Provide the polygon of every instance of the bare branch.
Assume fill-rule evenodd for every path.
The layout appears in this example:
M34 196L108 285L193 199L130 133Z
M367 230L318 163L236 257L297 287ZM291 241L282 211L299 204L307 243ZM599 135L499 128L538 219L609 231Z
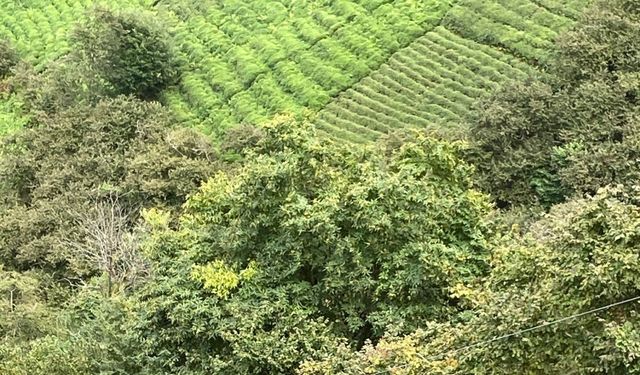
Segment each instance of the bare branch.
M80 236L76 239L67 239L64 243L78 256L80 260L105 273L108 279L107 294L110 295L114 284L125 286L129 286L147 274L147 268L139 250L139 242L132 230L133 213L123 208L119 203L117 197L110 197L103 201L95 202L91 208L85 212L70 213L74 219Z

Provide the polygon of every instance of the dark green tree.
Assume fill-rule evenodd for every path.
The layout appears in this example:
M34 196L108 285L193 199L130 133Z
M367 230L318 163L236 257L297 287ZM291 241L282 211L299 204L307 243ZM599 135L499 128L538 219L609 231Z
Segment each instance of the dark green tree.
M158 212L150 222L159 222L146 246L155 276L140 295L140 308L143 318L139 323L141 345L154 371L216 372L223 374L290 374L301 360L331 352L336 339L355 346L380 338L386 331L409 332L433 320L449 320L463 309L450 294L455 286L471 282L486 271L487 258L483 220L489 208L485 197L472 189L471 169L456 156L461 146L422 137L407 143L387 156L370 148L351 152L319 139L303 125L284 117L262 128L263 137L246 157L247 164L233 174L217 174L187 201L178 231L169 229Z
M177 80L177 66L171 50L170 39L165 27L150 14L137 12L118 12L96 7L71 35L75 52L99 79L106 81L113 95L135 95L143 99L156 99L161 91Z
M557 74L551 78L537 78L505 88L483 103L473 123L469 136L474 144L468 158L477 166L480 185L502 205L541 203L546 206L562 201L571 194L594 194L599 187L619 183L630 185L638 182L640 165L638 132L640 80L639 76L640 36L637 32L640 19L636 2L622 0L597 2L583 17L575 28L560 38L556 60L552 62L552 70Z
M305 375L354 374L384 372L401 366L405 374L513 374L515 370L519 374L640 374L640 323L638 302L623 304L520 334L494 340L492 339L640 296L640 265L638 255L640 212L638 191L626 193L620 188L601 189L594 197L576 199L553 207L547 215L539 220L523 235L515 231L503 235L493 250L491 273L478 288L459 288L458 297L473 309L473 317L458 324L454 322L434 325L403 337L391 337L357 352L341 346L334 356L303 364L301 373Z
M615 80L616 75L637 72L640 65L640 44L637 30L640 26L640 6L636 0L614 0L610 1L599 1L585 11L582 15L578 25L570 32L562 34L558 39L557 48L558 60L555 64L555 68L564 79L571 81L579 81L593 77L603 76Z
M68 241L77 238L82 231L78 226L85 214L101 201L117 198L118 203L128 214L130 224L134 224L140 208L155 205L173 209L180 206L188 194L217 169L212 147L205 137L189 130L171 130L171 118L159 104L141 101L130 96L101 100L97 105L78 105L55 114L40 116L28 127L14 133L3 140L0 162L0 263L14 270L44 268L68 276L95 272L95 268L70 270L69 266L75 257Z
M18 63L19 59L18 55L14 49L11 46L9 42L3 39L0 39L0 79L1 79L8 75L13 67Z

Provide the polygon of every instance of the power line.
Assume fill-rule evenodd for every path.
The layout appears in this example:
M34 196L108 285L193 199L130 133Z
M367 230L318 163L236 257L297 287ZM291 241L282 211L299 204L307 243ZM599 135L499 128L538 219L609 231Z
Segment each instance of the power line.
M454 349L442 351L442 352L426 357L418 353L417 356L424 361L429 361L438 358L447 354L453 354L475 348L501 340L520 335L539 329L551 326L602 311L615 307L640 300L640 296L631 298L603 306L552 321L543 323L538 325L506 334L489 339ZM396 366L391 367L394 369L400 369L409 367L409 363L404 365ZM378 375L388 373L390 370L385 370L367 375Z

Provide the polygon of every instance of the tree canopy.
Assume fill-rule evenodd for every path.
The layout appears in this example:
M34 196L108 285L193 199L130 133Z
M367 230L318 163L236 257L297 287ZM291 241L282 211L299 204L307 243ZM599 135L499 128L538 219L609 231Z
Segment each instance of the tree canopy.
M151 255L156 279L142 292L146 319L143 330L149 357L170 365L157 371L172 371L173 366L223 373L289 373L305 356L318 356L330 349L332 340L340 338L355 346L380 338L387 330L410 332L430 321L448 320L464 309L452 296L452 291L486 272L488 257L483 222L490 208L485 197L471 188L471 169L456 156L460 146L426 138L404 145L387 158L369 149L353 153L318 140L304 126L285 116L262 128L265 135L248 156L249 161L233 174L218 173L187 201L177 232L164 227L151 233L153 240L147 250ZM200 343L192 348L178 345L184 341ZM166 306L166 299L176 301Z
M553 1L486 2L467 0L448 5L440 32L429 34L354 89L341 94L329 108L340 112L341 123L360 130L364 112L372 125L460 117L445 107L447 101L461 108L486 91L456 81L461 70L440 70L451 58L450 49L478 52L463 62L466 70L501 78L527 64L500 60L504 50L539 67L519 71L523 78L493 92L478 104L467 125L444 129L438 124L386 135L375 144L359 145L330 137L331 115L311 117L293 101L284 101L290 91L323 96L307 77L329 79L327 88L348 80L310 57L312 53L342 51L337 39L354 46L366 38L344 31L343 18L356 25L363 13L400 15L389 3L344 1L329 5L341 15L333 19L324 5L256 8L257 2L216 4L216 10L234 17L205 19L206 5L158 4L152 13L95 8L74 30L67 53L39 66L0 40L0 100L0 121L14 123L0 138L0 373L9 375L160 374L284 375L551 374L640 374L640 153L639 120L640 4L630 0L597 1L581 15ZM216 85L184 72L174 53L178 47L161 20L183 21L195 16L202 29L177 28L182 37L190 34L214 54L225 54L224 62L207 71ZM255 43L240 18L267 22L284 47ZM299 41L283 25L290 20L304 37L306 72L278 54ZM428 102L399 99L417 95L434 78L447 95ZM393 106L371 107L368 98L384 88L401 92ZM193 123L205 113L221 125L213 136L201 134ZM210 94L193 115L181 101L184 94L197 101L196 91ZM257 96L270 100L284 112L268 121ZM557 24L575 20L574 28L558 36L553 50L546 50ZM389 85L381 72L418 85ZM319 28L295 20L308 10ZM479 52L462 35L491 44ZM537 13L562 8L553 18L541 20ZM537 20L519 23L514 9ZM239 113L210 114L213 108L231 108ZM293 74L302 84L278 86ZM229 61L245 74L236 76L225 64ZM230 118L243 123L223 133ZM270 63L255 62L270 50ZM429 118L417 117L431 110L441 112ZM388 125L366 133L375 138ZM482 87L495 87L489 78Z
M144 99L156 99L162 90L177 80L177 64L168 41L169 37L164 27L150 14L135 12L119 12L97 7L89 15L74 31L72 35L75 51L92 72L105 81L113 95L135 95Z
M67 240L78 233L77 216L88 210L92 203L115 196L123 206L132 211L152 205L164 206L170 209L179 207L189 193L216 170L215 154L210 144L204 137L186 129L171 130L170 117L159 104L142 102L132 97L105 98L95 105L79 105L59 113L37 118L31 126L15 132L3 140L0 168L2 199L0 211L0 261L13 269L22 270L45 267L54 270L68 269L68 263L73 261L74 255L69 253Z
M634 184L638 182L637 133L639 113L638 98L638 61L640 54L640 37L637 32L640 21L637 5L632 1L617 0L610 2L599 2L583 15L578 25L560 38L552 68L558 74L545 78L535 78L507 87L483 103L471 128L473 147L470 159L477 167L480 184L502 205L541 203L546 206L562 201L574 194L593 194L601 187L611 184Z
M523 234L516 232L505 233L493 250L490 274L481 285L459 291L460 299L472 306L473 318L458 324L434 324L405 337L386 337L376 346L367 346L357 353L342 349L336 357L303 363L302 374L362 374L402 366L405 374L433 373L438 374L476 373L511 374L515 371L525 374L561 373L630 374L638 373L638 304L625 304L587 314L583 313L639 296L640 292L637 244L639 210L637 194L626 194L615 187L599 191L594 197L578 199L556 206ZM529 332L510 335L521 330ZM563 319L578 314L575 319Z

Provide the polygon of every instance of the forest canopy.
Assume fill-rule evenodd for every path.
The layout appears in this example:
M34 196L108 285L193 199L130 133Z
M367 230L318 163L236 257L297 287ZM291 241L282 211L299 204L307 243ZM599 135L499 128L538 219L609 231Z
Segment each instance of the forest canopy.
M159 1L140 10L115 4L93 7L75 21L57 55L45 48L35 56L22 41L0 36L0 373L9 375L154 374L410 375L415 374L640 374L640 140L638 136L640 79L640 4L631 0L595 1L583 8L570 1L512 2L465 0L452 4L435 0L413 8L405 2L267 3L253 0L241 7L230 0L217 8L185 0L169 6Z

